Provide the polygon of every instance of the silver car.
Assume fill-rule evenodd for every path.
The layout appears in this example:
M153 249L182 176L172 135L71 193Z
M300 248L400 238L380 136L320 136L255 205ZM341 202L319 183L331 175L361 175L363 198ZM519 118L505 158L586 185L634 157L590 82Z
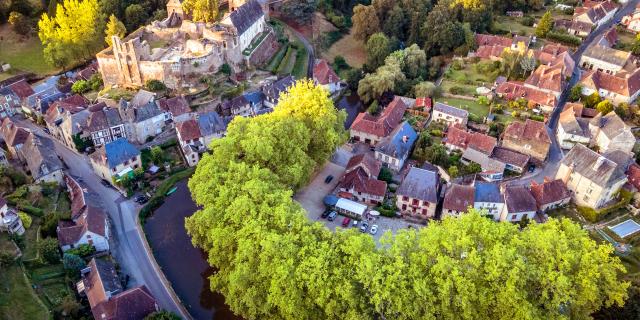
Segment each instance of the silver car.
M377 232L378 227L375 223L374 225L372 225L369 231L372 235L375 235Z

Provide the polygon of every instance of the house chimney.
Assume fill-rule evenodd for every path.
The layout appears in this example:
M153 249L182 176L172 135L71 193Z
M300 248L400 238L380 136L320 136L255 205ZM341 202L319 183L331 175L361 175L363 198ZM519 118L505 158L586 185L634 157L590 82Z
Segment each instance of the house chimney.
M599 169L605 161L607 159L601 156L595 161L593 168L594 171L598 171Z
M402 137L402 141L405 143L409 142L408 141L408 137L409 136L405 135Z

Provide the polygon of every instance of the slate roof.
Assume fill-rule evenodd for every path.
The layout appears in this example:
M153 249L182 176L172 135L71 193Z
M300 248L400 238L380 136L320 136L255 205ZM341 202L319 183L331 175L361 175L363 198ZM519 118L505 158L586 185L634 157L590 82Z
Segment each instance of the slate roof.
M243 95L247 101L248 101L253 105L261 104L264 101L265 97L264 93L260 91L254 91L250 92L247 92L243 94Z
M436 172L415 167L412 166L395 193L399 196L405 196L433 203L437 203L437 191L439 182L439 178Z
M505 163L492 158L487 154L477 150L473 148L468 148L463 152L462 158L469 160L476 163L480 165L483 173L503 173L505 169Z
M201 134L205 137L224 133L226 130L228 122L229 121L222 117L218 113L214 112L208 112L199 115L198 119L198 123L200 130Z
M358 115L351 126L351 130L362 132L374 135L378 137L385 137L391 133L398 125L402 119L407 107L400 97L397 96L389 103L378 117L373 116L365 112Z
M473 207L474 203L474 199L475 189L473 186L454 184L452 184L448 189L445 196L443 204L443 209L448 210L454 210L460 212L466 212L469 207Z
M474 202L500 203L505 203L502 195L500 192L500 188L498 183L490 182L486 182L476 181L474 185L475 189Z
M537 211L537 206L536 199L532 195L528 188L524 186L520 185L508 185L505 189L504 197L506 206L509 213L517 213L526 212Z
M114 168L128 160L132 159L140 154L139 150L134 146L125 138L120 138L97 148L95 152L91 155L94 160L107 166L110 168Z
M408 122L405 121L396 128L391 134L380 141L376 147L376 150L382 153L398 159L404 159L409 153L413 145L417 139L417 133Z
M221 113L226 116L229 116L233 114L235 109L240 109L246 106L250 106L250 103L243 94L239 96L234 98L230 100L228 100L222 103L221 108Z
M290 75L276 81L273 83L263 87L262 91L263 91L264 95L270 98L275 101L279 101L278 100L282 92L286 92L295 82L295 78ZM256 0L252 0L253 3Z
M451 106L438 102L437 101L434 107L434 111L438 111L452 116L465 119L468 118L468 111Z
M82 236L88 232L90 232L106 237L106 214L102 210L92 206L88 206L78 218L74 225L69 225L59 224L57 230L58 240L61 246L75 244L80 240Z
M257 21L264 15L262 8L259 3L255 0L250 0L231 13L229 17L234 26L237 30L239 36L245 32Z
M89 109L91 113L88 118L87 123L87 129L92 132L109 129L114 126L120 125L123 123L119 113L116 109L107 107L107 105L103 102L90 107Z
M177 96L172 98L163 98L158 100L157 102L160 108L166 112L169 112L173 117L192 112L187 101L184 96Z
M107 301L105 301L92 308L92 312L95 319L108 320L134 320L143 319L148 315L158 310L158 306L155 299L147 288L143 285L125 291L118 294Z
M133 97L129 103L135 107L138 107L149 103L150 102L154 101L156 94L152 92L141 89L133 96Z
M530 159L530 156L526 155L510 149L502 147L495 147L491 156L494 159L504 163L518 167L523 168L527 165Z
M315 79L319 84L324 85L340 82L340 79L339 77L332 68L327 62L326 60L322 59L317 59L314 65L313 72L314 81Z
M50 173L63 169L63 164L54 151L55 149L53 141L45 137L36 136L35 134L31 134L21 149L23 153L29 169L33 178L38 179Z
M615 162L600 155L594 151L581 144L577 144L566 154L561 163L573 169L573 171L596 184L603 186L608 186L620 180L625 178L624 169L619 166Z
M92 310L99 304L107 300L108 299L107 292L114 294L122 291L122 286L118 277L115 267L111 262L101 259L93 258L87 265L90 271L83 277L84 288ZM101 319L99 316L95 319Z
M543 206L557 202L572 197L570 192L562 180L557 179L550 181L544 181L543 183L539 184L532 182L530 189L532 196L534 197L539 208Z
M195 120L187 120L182 122L178 122L176 125L176 129L180 135L180 138L184 141L192 140L196 140L202 137L199 126L198 122Z

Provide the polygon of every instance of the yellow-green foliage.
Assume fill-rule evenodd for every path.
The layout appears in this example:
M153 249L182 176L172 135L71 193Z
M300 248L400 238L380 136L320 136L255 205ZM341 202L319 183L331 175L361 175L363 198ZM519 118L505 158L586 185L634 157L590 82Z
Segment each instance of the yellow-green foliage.
M32 222L32 218L27 214L21 211L19 213L18 211L18 216L19 216L25 229L27 229L31 226Z

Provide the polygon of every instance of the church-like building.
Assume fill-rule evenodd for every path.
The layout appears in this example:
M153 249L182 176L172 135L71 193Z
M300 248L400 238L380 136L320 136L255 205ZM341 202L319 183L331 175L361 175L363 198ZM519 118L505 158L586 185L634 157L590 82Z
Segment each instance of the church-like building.
M273 32L266 22L268 15L268 8L265 0L230 0L229 5L230 11L217 23L193 22L183 10L180 0L170 0L167 4L168 17L162 21L156 21L133 32L123 39L113 35L113 45L97 54L99 69L106 86L113 85L128 87L141 87L149 80L160 80L168 87L178 89L189 86L200 79L203 74L216 73L222 65L227 63L236 71L250 65L259 65L271 57L278 50L278 43Z

